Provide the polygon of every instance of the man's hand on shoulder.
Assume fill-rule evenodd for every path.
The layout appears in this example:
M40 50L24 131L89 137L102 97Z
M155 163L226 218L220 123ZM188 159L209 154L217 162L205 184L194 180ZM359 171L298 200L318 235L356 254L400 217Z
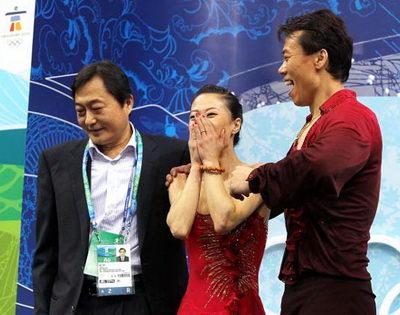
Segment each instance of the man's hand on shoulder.
M247 179L249 175L253 170L253 166L237 166L232 172L229 180L230 184L230 192L231 196L237 199L242 200L250 194L249 181L248 183Z
M180 173L182 173L188 175L190 172L191 165L189 162L189 164L178 166L171 169L169 174L166 175L166 179L165 184L168 188L173 181L176 176Z

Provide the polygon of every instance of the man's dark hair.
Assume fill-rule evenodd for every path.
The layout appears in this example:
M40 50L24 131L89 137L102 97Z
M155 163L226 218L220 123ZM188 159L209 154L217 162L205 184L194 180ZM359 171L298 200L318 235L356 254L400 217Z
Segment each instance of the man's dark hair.
M126 251L126 249L121 247L119 250L119 253L122 249L125 253Z
M233 119L240 118L243 124L243 111L242 106L235 94L229 90L223 87L211 84L202 87L197 91L192 100L192 103L199 95L207 93L217 94L221 96L225 101L228 109L231 113ZM240 131L234 135L234 140L233 144L236 145L239 141L240 137L239 135Z
M277 32L280 41L283 34L286 38L297 31L303 31L299 39L300 44L307 55L317 52L322 49L328 50L328 66L327 71L336 79L342 82L346 82L349 76L353 51L353 40L347 33L344 21L329 10L324 9L303 15L287 19L286 23L280 26Z
M122 106L132 93L129 82L129 80L125 73L116 65L110 61L106 60L91 64L90 64L81 69L74 81L71 87L72 91L72 95L75 99L76 92L92 79L97 76L101 78L107 91L119 102Z

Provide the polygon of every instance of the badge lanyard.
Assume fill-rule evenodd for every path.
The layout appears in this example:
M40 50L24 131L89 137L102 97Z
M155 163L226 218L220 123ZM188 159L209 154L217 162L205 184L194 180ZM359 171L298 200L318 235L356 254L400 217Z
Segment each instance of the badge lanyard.
M132 170L132 174L129 183L123 213L123 221L120 235L121 234L125 235L125 241L127 241L131 226L132 220L137 210L137 195L139 184L140 174L142 166L143 154L143 145L141 136L139 132L135 130L135 135L137 147L137 158L134 164L135 171ZM87 144L84 151L82 166L82 174L85 194L91 226L94 233L101 243L97 229L97 223L95 220L95 214L87 172L87 167L89 156L89 144Z

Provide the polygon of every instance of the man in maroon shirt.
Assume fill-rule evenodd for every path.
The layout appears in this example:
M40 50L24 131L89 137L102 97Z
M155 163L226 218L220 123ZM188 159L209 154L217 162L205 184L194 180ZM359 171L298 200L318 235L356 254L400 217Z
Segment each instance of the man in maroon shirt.
M344 88L343 83L348 79L352 55L352 39L348 36L343 21L328 10L321 10L287 20L278 30L279 38L284 34L283 62L279 70L285 83L291 87L289 95L297 106L307 106L311 109L305 124L298 134L286 158L274 163L267 163L255 169L244 167L237 168L231 181L231 194L240 198L251 193L260 193L266 205L270 207L272 217L284 212L288 236L279 277L285 284L285 291L282 299L281 314L328 315L356 314L367 315L376 313L375 304L368 271L367 244L370 237L369 231L377 209L380 185L382 141L378 122L373 112L357 101L355 93Z

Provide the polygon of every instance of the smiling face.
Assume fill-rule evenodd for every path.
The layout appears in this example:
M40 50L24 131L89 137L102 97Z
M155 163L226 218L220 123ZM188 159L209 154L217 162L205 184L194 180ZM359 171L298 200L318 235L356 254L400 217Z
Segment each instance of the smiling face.
M281 74L286 85L291 87L289 95L295 104L299 106L312 106L318 91L319 78L315 64L316 58L316 54L306 55L299 41L301 35L301 31L296 31L285 39L284 47L282 52L284 60L278 71Z
M115 99L113 95L108 92L104 85L103 81L99 76L95 76L75 92L75 107L78 123L87 133L94 144L98 145L100 149L103 147L115 147L125 142L130 136L129 115L132 109L133 104L133 100L132 96L125 101L122 105Z
M196 113L201 114L208 118L215 128L218 135L222 129L225 129L225 134L230 135L232 146L233 144L233 139L234 135L240 131L241 123L241 119L239 118L233 119L230 111L227 106L226 101L223 96L216 93L203 93L198 96L193 100L191 108L190 117L190 124L192 124L194 120Z

